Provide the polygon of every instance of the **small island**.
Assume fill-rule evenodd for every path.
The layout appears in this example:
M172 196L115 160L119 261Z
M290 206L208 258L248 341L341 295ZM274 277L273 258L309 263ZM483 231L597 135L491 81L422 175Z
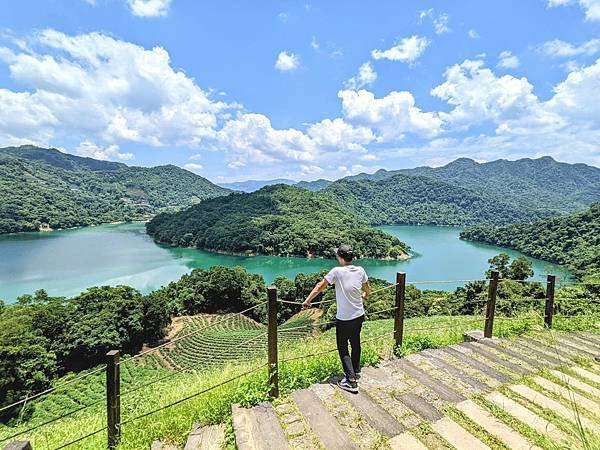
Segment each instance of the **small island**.
M158 242L176 246L193 247L210 251L250 255L293 256L334 258L336 247L342 243L353 245L358 257L380 259L408 259L408 246L396 238L370 226L368 222L334 202L331 198L322 194L286 185L273 185L252 193L236 193L223 197L206 200L183 211L172 213L163 213L156 216L146 225L147 232Z

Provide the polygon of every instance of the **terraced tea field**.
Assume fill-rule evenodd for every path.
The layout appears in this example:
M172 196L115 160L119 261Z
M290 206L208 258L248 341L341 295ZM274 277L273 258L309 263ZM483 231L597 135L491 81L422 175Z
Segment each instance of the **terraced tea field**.
M176 319L176 332L168 337L175 343L166 346L145 359L149 360L151 365L176 370L204 370L223 366L236 361L265 357L267 352L267 327L245 316L234 314L217 315L213 314L200 314L193 316L183 316ZM283 344L290 341L297 340L312 334L315 329L315 324L319 314L318 310L308 310L300 312L278 327L278 340Z

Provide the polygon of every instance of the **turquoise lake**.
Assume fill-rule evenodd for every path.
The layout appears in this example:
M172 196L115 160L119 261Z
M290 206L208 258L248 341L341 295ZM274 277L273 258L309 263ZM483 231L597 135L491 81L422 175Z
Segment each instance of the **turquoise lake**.
M39 233L26 233L0 236L0 299L11 303L18 296L44 288L51 295L73 296L91 286L126 284L146 293L179 278L194 268L207 268L214 265L241 266L252 272L261 274L268 283L280 275L291 277L300 272L311 272L330 268L336 264L333 260L257 256L247 257L216 254L193 249L173 248L155 244L146 234L143 223L130 223ZM517 256L519 252L498 247L459 240L459 228L424 226L385 226L381 229L400 238L412 247L413 257L406 261L361 260L356 263L365 266L370 276L393 281L397 271L406 271L408 282L425 281L465 280L482 278L488 266L487 260L501 251ZM568 270L559 266L532 258L536 279L545 280L546 274L552 273L562 278L569 277ZM420 288L452 290L464 282L418 284Z

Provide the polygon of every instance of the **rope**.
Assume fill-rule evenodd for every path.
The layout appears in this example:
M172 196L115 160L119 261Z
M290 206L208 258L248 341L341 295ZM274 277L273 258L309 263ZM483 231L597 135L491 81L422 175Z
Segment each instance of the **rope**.
M303 302L298 302L283 300L277 300L278 302L288 304L299 305L303 305ZM311 302L311 306L312 305L324 304L333 302L335 300L326 300L322 301L316 302Z
M265 362L264 364L224 381L203 390L159 408L157 408L146 413L142 414L130 419L121 422L121 426L125 425L134 421L151 415L169 408L177 405L191 399L229 383L237 379L255 372L269 365Z
M374 290L370 292L370 295L372 295L385 290L389 289L398 285L398 283L394 283L396 284L391 284L378 289Z
M158 346L132 356L128 358L124 359L119 362L119 365L127 363L132 360L136 359L160 349L170 345L181 340L194 335L198 333L214 326L225 322L231 319L231 315L219 321L214 322L201 328L195 330L191 332L173 339ZM234 314L235 315L241 315L267 303L266 301Z
M97 434L107 429L106 425L105 427L102 428L95 431L75 440L56 448L53 450L59 450L67 447Z
M75 383L75 382L88 377L92 375L105 370L105 366L101 366L93 370L82 375L72 379L53 387L41 392L25 398L6 406L0 408L0 412L21 404L32 400L44 395L46 395L52 392L62 388L65 386Z
M465 279L459 280L461 279L457 280L443 280L421 281L417 281L406 283L411 285L420 284L443 284L464 282L491 281L491 279Z
M474 319L460 323L451 325L443 326L426 327L418 328L412 328L408 327L404 329L404 332L424 331L428 331L442 329L447 329L454 328L473 323L480 322L484 320L484 318L479 318L481 319Z

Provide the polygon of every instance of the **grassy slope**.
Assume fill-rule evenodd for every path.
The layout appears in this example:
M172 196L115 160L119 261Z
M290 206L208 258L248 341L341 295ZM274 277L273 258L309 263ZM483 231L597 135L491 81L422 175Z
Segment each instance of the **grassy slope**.
M146 381L163 377L171 372L134 363L124 364L121 369L130 374L124 377L122 391L123 449L147 448L156 437L183 444L193 422L212 423L221 422L229 417L231 403L238 402L248 406L267 399L267 375L264 367L252 374L169 408L127 424L130 419L204 390L256 367L261 367L266 362L262 359L252 361L238 362L213 370L183 374L130 393ZM280 360L315 354L311 357L301 358L280 364L280 389L282 394L306 387L339 372L340 367L335 348L335 331L329 330L321 335L311 338L288 342L280 347ZM447 317L447 316L408 319L405 323L406 331L402 353L416 352L424 348L438 347L460 342L464 331L482 327L481 319L470 316ZM51 449L105 426L105 407L102 402L95 406L36 431L29 436L37 450ZM40 402L33 419L16 428L0 428L0 440L14 432L42 422L71 406L73 397L87 403L100 397L104 381L102 372L77 385L70 386L65 392L52 394ZM363 334L364 345L363 360L364 365L372 365L391 355L393 320L366 321ZM515 320L497 321L495 330L498 335L510 336L540 329L539 315L528 315ZM555 329L592 329L600 316L590 315L584 319L556 320ZM71 447L83 449L104 449L106 444L104 431ZM456 328L442 328L452 325Z

